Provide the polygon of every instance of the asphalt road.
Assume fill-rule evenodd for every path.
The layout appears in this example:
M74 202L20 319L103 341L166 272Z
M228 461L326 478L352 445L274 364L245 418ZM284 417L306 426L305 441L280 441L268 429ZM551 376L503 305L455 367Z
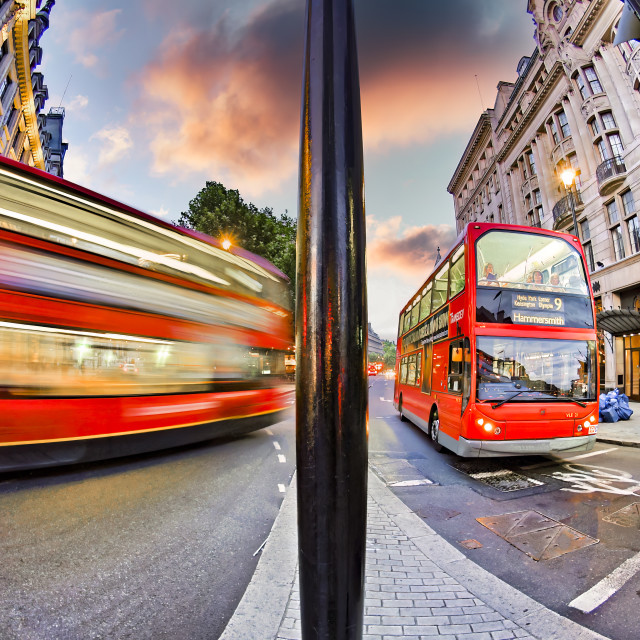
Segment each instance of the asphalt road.
M451 454L435 452L426 434L409 422L401 422L393 406L393 381L370 377L370 463L396 494L433 528L472 560L528 595L564 616L615 640L634 640L639 637L640 553L640 449L598 443L592 453L555 456L532 456L494 460L466 460ZM524 513L537 521L530 534L512 539L520 549L500 536ZM607 583L617 585L621 570L628 579L591 612L581 611L597 601ZM552 527L562 535L557 547L545 547L544 527ZM493 530L478 522L481 517L494 526Z
M5 640L172 639L217 639L247 587L259 558L258 550L269 534L295 467L295 435L292 419L246 437L109 462L43 472L0 476L0 639Z

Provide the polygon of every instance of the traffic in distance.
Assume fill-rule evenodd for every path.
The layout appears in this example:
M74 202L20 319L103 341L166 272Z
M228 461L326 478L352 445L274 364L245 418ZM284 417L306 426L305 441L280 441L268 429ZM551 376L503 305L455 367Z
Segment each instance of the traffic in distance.
M399 314L394 404L403 419L407 418L428 433L437 449L444 447L464 457L497 456L592 450L596 439L598 416L598 377L595 314L591 287L580 242L572 235L536 228L488 224L469 224L454 245Z
M218 240L177 227L54 176L0 157L0 410L3 416L0 434L0 471L83 462L132 454L251 431L279 421L292 395L285 385L293 351L287 277L268 261L236 247L225 251Z

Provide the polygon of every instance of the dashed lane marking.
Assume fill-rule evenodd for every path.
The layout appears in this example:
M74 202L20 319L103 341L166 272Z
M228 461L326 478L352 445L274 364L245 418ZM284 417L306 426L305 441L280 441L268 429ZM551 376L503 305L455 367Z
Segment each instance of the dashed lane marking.
M286 457L284 455L280 454L278 454L278 458L280 463L285 463L286 461Z
M286 489L284 484L278 484L278 488L280 493L285 493Z
M528 470L548 466L552 464L560 463L595 456L615 451L619 448L613 447L607 449L601 450L566 458L555 457L544 462L526 466L520 468L524 470Z
M273 444L276 450L281 450L281 448L280 444L276 441L274 441Z
M618 591L620 588L640 570L640 553L637 554L628 559L616 569L587 591L579 596L569 603L570 606L586 613L590 613L602 604Z

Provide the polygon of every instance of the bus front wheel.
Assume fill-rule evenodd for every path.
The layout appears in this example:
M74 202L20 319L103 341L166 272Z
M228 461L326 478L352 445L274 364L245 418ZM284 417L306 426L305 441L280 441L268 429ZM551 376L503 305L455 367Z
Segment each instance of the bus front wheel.
M443 447L438 441L439 433L439 427L440 423L437 408L432 412L429 427L429 435L432 441L435 450L438 452L442 451Z
M406 421L406 417L403 414L402 407L403 409L403 401L402 396L400 396L399 401L399 405L398 409L400 414L400 420L402 421Z

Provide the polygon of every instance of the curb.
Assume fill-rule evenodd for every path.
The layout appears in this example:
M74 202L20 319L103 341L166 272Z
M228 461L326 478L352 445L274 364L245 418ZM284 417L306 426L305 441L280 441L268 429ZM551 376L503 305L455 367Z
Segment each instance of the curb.
M294 473L279 512L274 523L249 586L219 639L220 640L274 640L277 636L292 591L298 558L297 531L296 475Z
M623 440L612 437L606 437L602 438L597 438L597 442L609 444L614 444L614 445L631 447L640 448L640 442L636 441Z
M609 639L560 615L508 584L470 560L427 525L398 498L386 486L374 473L369 472L369 491L371 496L426 557L461 584L469 591L503 616L511 620L533 636L542 640L607 640Z
M487 605L539 640L605 640L609 639L556 613L482 568L441 537L395 495L374 472L369 469L368 494L426 557ZM219 640L274 640L278 635L292 591L297 567L297 516L296 477L295 472L250 584Z

